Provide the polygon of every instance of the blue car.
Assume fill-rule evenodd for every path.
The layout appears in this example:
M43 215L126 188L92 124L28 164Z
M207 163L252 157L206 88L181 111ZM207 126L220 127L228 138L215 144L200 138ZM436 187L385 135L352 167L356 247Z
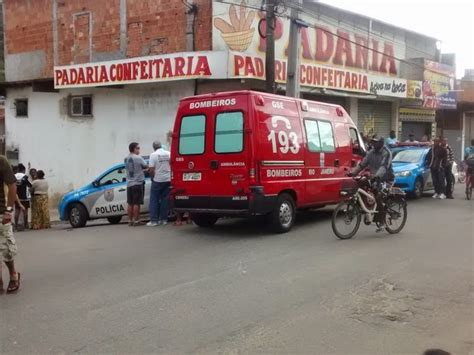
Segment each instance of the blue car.
M68 221L72 227L77 228L85 226L88 220L106 218L110 223L115 224L119 223L124 215L127 215L127 210L126 173L124 163L115 165L104 172L92 182L80 188L65 194L58 207L61 220ZM145 187L144 204L142 207L142 212L148 212L151 180L147 175L145 182Z
M431 164L429 163L431 147L409 147L395 148L391 151L394 156L392 162L395 175L395 185L407 193L416 198L420 198L425 191L429 191L434 189L429 166Z

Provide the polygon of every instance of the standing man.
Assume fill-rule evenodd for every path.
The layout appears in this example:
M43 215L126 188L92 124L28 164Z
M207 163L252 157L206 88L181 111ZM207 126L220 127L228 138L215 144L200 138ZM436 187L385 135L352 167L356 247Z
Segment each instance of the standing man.
M150 221L147 226L167 225L169 200L171 171L170 166L170 152L164 149L160 141L155 141L153 144L154 153L150 154L150 161L149 168L150 176L153 178L152 183L150 199Z
M454 152L452 148L448 143L448 138L443 138L443 147L446 149L447 153L447 163L445 168L446 188L446 195L448 199L453 199L454 185L455 179L453 174L452 171L454 160Z
M398 141L396 137L396 133L395 130L392 130L391 129L389 138L386 140L386 144L389 148L394 147L398 144Z
M469 154L474 153L474 139L471 140L471 145L466 147L465 146L464 153L464 159L466 159L466 158Z
M433 198L446 199L446 195L445 194L446 190L445 181L445 167L447 163L447 150L442 146L441 141L439 137L434 139L434 143L431 154L431 162L430 166L432 178L435 190L435 194L432 196Z
M7 288L7 293L14 293L18 291L20 287L20 273L15 270L14 259L17 253L17 248L13 233L12 223L13 211L13 206L17 198L16 189L16 182L17 182L10 164L4 156L0 156L0 214L2 217L2 224L0 228L0 252L4 262L8 269L10 278ZM0 262L0 294L4 292L2 276L2 265Z
M415 139L415 135L412 131L411 133L410 131L409 138L410 139L406 140L406 143L420 143L416 140Z
M129 226L135 226L143 224L139 219L140 215L140 207L143 203L144 199L144 188L145 180L144 169L148 168L147 164L140 155L140 148L139 143L133 142L129 144L129 150L130 154L125 158L125 166L127 174L127 198L128 210Z
M30 207L30 198L29 189L32 185L29 180L28 176L26 174L26 167L22 164L18 164L18 171L15 175L17 182L17 192L18 200L16 204L15 215L15 226L18 231L18 223L20 215L23 214L23 228L28 230L28 210Z

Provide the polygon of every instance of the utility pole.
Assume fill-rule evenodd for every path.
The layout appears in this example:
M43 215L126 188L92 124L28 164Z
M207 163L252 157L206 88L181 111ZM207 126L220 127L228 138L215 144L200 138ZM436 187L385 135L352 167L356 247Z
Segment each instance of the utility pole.
M266 55L265 62L266 84L266 91L270 93L275 93L275 45L274 40L275 18L275 0L266 0Z
M294 1L290 0L293 4L291 11L291 19L289 39L289 51L287 67L286 96L293 97L300 97L299 67L300 60L299 59L300 45L299 28L302 25L299 21L299 10L302 9L302 0L298 0Z

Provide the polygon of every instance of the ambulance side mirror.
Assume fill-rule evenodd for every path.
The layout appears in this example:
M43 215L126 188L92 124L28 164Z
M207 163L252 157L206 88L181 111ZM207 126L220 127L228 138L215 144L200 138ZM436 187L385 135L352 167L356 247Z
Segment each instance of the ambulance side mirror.
M353 154L363 156L365 156L366 153L365 152L360 146L359 144L355 143L353 145L352 151L353 149Z

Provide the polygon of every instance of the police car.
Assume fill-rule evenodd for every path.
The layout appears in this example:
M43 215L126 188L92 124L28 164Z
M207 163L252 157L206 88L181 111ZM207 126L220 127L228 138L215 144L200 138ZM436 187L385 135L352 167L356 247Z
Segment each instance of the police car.
M414 198L418 198L422 197L423 193L427 191L433 191L434 187L430 170L431 146L427 144L421 144L417 145L401 145L391 149L393 157L392 163L395 176L395 185L414 197ZM456 180L458 175L457 168L457 164L453 161L452 172Z
M60 220L69 221L72 227L77 228L85 226L88 220L105 218L112 224L116 224L120 222L123 216L127 215L127 191L126 172L124 163L115 165L107 170L92 182L80 188L65 194L59 205L59 210ZM146 173L145 185L144 204L141 210L142 213L147 213L149 205L151 181L150 177Z
M416 198L420 198L423 194L424 191L428 191L434 189L429 167L430 163L429 158L429 153L432 147L408 146L393 149L394 156L392 163L395 176L395 185Z

